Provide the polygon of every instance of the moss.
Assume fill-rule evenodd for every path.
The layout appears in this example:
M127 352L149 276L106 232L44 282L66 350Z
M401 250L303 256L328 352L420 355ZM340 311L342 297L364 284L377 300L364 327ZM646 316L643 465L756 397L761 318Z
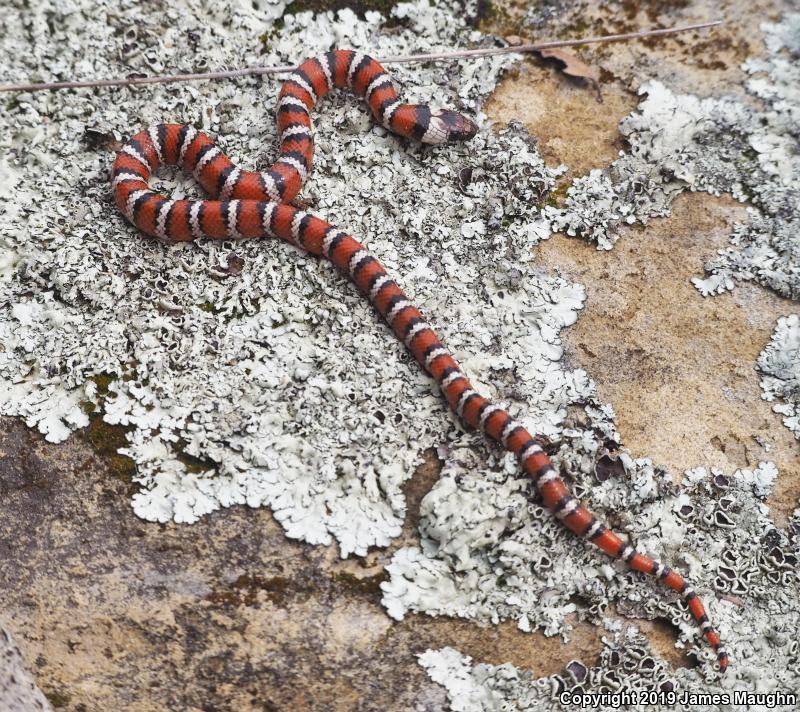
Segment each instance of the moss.
M572 184L572 181L568 180L559 183L548 195L546 201L546 205L551 207L562 208L566 200L567 194Z
M692 58L695 64L702 68L714 69L719 68L724 69L728 66L718 58L720 54L727 53L731 54L735 62L743 62L750 54L750 48L748 42L743 39L734 40L731 36L721 35L718 31L709 37L692 43ZM723 65L718 67L713 65Z
M133 460L126 456L119 454L118 449L128 446L127 433L131 431L133 427L118 425L113 425L106 422L103 417L105 412L104 401L108 395L111 383L119 377L109 373L91 375L90 380L96 384L99 398L97 406L89 401L81 401L81 408L90 418L89 426L80 432L80 437L87 442L95 453L103 459L112 475L124 481L130 485L131 493L135 491L132 482L136 472L136 466Z
M577 36L581 36L594 29L593 25L583 16L578 16L574 21L567 25L564 29L565 36L570 37Z
M283 576L263 577L257 575L243 574L236 579L229 589L214 591L207 596L206 600L215 605L224 606L236 606L240 605L255 606L260 602L259 592L265 592L268 600L277 605L281 605L285 603L287 592L291 589L289 580Z
M352 573L344 571L332 573L331 578L335 586L347 592L362 595L366 595L374 599L380 599L382 592L380 587L382 583L389 580L388 574L384 569L372 576L359 577Z
M633 21L640 13L644 12L650 22L657 22L660 15L671 10L677 10L684 9L690 5L690 0L623 0L622 5L622 9L628 19Z
M204 599L213 605L225 607L246 606L257 606L265 599L276 605L285 605L289 597L314 592L319 593L326 590L332 597L337 599L344 595L361 597L366 596L378 602L382 594L380 584L388 580L388 573L382 570L376 575L361 577L349 572L335 572L328 578L312 577L314 578L275 576L266 577L255 574L242 574L235 581L225 588L214 590Z
M482 32L496 34L502 36L519 34L519 28L526 9L525 4L518 4L506 2L498 3L493 0L478 0L476 17L472 24Z
M112 425L104 421L102 413L98 413L90 419L90 424L82 433L82 437L107 464L112 475L131 483L136 471L136 466L133 460L128 457L118 453L118 449L126 447L128 445L126 435L133 428L119 425Z
M188 445L188 442L179 437L175 447L176 459L180 461L185 467L187 472L198 474L212 470L216 472L217 468L217 463L208 458L201 458L187 453L185 449Z
M695 60L695 65L702 69L725 71L729 66L724 62L720 60L705 61L705 60L700 59Z
M479 22L484 22L491 23L495 21L504 14L504 11L496 4L490 0L478 0L476 20Z
M44 691L45 696L53 707L57 709L67 707L72 697L66 692L59 690Z
M110 384L118 377L114 374L108 373L100 373L92 376L88 379L96 384L99 396L107 396L109 392Z

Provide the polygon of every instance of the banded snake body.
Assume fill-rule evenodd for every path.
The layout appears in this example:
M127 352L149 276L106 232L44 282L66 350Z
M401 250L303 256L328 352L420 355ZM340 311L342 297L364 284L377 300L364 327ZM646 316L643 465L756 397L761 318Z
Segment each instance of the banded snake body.
M304 62L284 83L279 94L278 123L281 145L277 162L266 171L254 172L238 169L207 136L188 125L161 124L132 136L117 154L112 176L115 201L120 210L138 229L168 244L204 237L217 239L279 237L314 255L326 257L363 292L422 367L435 379L453 411L468 426L480 429L515 455L525 473L533 480L546 506L569 530L593 543L610 557L623 560L630 569L650 575L680 594L707 642L715 649L721 672L727 668L728 658L698 596L681 574L639 552L599 520L572 495L542 448L542 439L534 437L504 409L479 395L421 314L373 255L356 239L319 218L288 204L299 192L313 163L313 140L310 110L332 88L348 89L365 99L378 123L395 134L431 145L471 139L478 130L473 122L458 112L402 103L389 76L375 59L353 51L337 50ZM150 174L163 164L176 165L192 174L213 200L171 200L149 189Z

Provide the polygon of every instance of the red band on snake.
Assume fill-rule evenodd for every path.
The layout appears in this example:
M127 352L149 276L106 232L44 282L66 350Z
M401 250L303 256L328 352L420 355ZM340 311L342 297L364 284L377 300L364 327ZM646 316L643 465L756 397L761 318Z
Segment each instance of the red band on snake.
M473 122L457 112L401 103L387 73L373 58L351 51L337 50L303 63L283 84L278 102L278 128L281 140L278 162L264 172L249 172L236 167L208 137L187 125L161 124L133 136L118 153L113 170L114 197L121 212L140 230L169 244L204 237L217 239L279 237L314 255L326 257L363 292L423 368L436 380L454 413L470 427L479 428L515 455L525 473L534 481L545 504L566 527L637 572L647 573L680 594L707 642L716 650L721 671L727 668L728 658L698 596L679 573L635 550L573 497L537 440L504 410L477 393L422 315L377 260L356 239L319 218L285 203L295 198L310 171L313 157L313 138L309 110L332 88L347 89L365 98L377 122L391 132L418 141L433 144L471 139L478 129ZM214 200L171 200L150 190L148 178L161 164L177 165L193 175Z

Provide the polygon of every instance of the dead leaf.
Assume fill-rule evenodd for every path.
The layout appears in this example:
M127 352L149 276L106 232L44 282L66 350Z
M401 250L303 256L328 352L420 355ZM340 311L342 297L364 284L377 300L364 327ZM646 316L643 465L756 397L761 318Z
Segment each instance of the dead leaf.
M244 260L240 257L234 253L230 253L227 257L227 270L228 274L233 275L237 275L241 273L244 265Z
M295 207L301 210L308 210L314 206L313 201L307 198L296 197L290 204Z
M473 177L473 167L464 167L459 170L458 176L458 180L460 191L464 192L471 182Z
M617 478L622 477L625 473L624 465L617 457L613 457L609 453L605 453L595 462L595 475L598 481L602 483L611 478Z
M122 142L115 136L113 132L94 127L86 127L84 133L83 140L90 150L104 150L116 152L122 147Z
M598 102L602 103L602 97L599 84L600 76L599 71L595 68L590 66L577 56L560 48L555 48L551 49L542 49L537 52L542 59L552 59L559 63L559 69L566 75L587 80L593 85L597 93L597 98Z
M561 71L571 76L589 79L596 82L599 81L599 73L595 68L591 67L578 57L571 53L559 48L538 50L538 54L545 59L554 59L562 64Z
M744 607L745 603L743 599L735 595L731 594L720 594L719 598L730 602L740 607Z

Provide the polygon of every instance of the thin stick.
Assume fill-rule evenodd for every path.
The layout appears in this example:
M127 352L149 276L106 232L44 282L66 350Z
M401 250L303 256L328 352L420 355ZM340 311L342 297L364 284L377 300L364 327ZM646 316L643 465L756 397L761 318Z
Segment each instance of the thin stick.
M444 60L456 58L467 58L514 53L524 53L554 48L652 37L708 28L722 24L722 19L709 22L668 28L592 37L576 40L560 40L498 48L490 48L449 52L380 57L378 61L385 64ZM221 79L253 75L264 75L288 73L297 69L297 64L271 67L253 66L240 69L203 73L80 81L72 81L9 85L0 85L0 92L29 92L49 90L112 86L131 86L135 85Z
M519 52L523 53L555 48L597 43L621 41L649 37L659 36L707 28L723 24L723 20L716 20L704 23L668 28L592 37L578 40L558 40L532 44L525 44L500 48L492 48L460 51L449 53L442 53L420 54L405 56L392 56L379 59L380 63L399 63L467 57L475 57L505 54Z

